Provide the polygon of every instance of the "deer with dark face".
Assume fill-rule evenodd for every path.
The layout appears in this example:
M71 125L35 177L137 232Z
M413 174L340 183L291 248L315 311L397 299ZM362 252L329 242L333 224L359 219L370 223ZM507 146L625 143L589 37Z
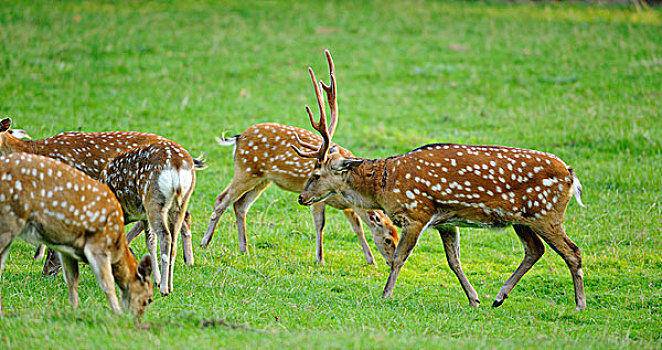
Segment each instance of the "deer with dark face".
M458 278L472 306L479 306L479 297L462 270L459 255L459 226L491 228L512 226L524 246L524 259L496 296L493 306L501 305L524 274L538 261L545 251L543 240L563 258L570 270L574 285L576 309L582 310L586 307L580 249L566 234L563 225L566 209L573 195L581 205L581 185L573 170L560 159L552 154L531 150L497 146L481 146L450 144L434 144L423 146L404 154L381 159L364 159L344 156L330 147L332 130L327 125L324 104L313 70L309 69L321 114L320 121L316 123L310 108L306 107L312 125L323 138L322 145L316 148L304 141L300 142L301 146L315 151L307 151L294 147L299 156L317 160L315 168L299 196L299 204L310 205L340 193L352 205L369 210L383 210L402 230L400 240L392 256L387 257L391 270L382 297L391 296L400 270L417 242L421 232L430 227L435 228L441 236L449 265ZM331 74L331 86L336 84L331 56L326 50ZM332 115L331 126L337 125L337 115ZM329 87L320 82L328 97Z
M100 286L108 299L113 311L121 312L114 285L120 287L122 306L141 315L152 300L151 269L150 255L146 255L139 264L130 251L125 237L122 210L113 193L104 185L68 165L50 158L26 153L14 153L0 157L0 272L9 252L13 239L18 237L32 244L45 244L57 251L64 267L64 276L69 288L69 299L75 310L78 306L79 261L89 263Z
M0 120L0 155L23 152L50 157L61 161L85 173L92 178L108 184L115 193L123 209L125 222L141 221L130 234L131 240L142 228L149 227L146 236L147 246L152 257L154 281L160 285L161 294L166 295L172 290L172 276L178 235L182 229L188 203L195 184L195 169L204 169L204 162L193 159L183 147L173 141L153 134L134 132L65 133L41 140L22 140L15 137L10 133L11 119ZM184 252L192 255L190 234L183 238ZM160 260L157 253L155 235L159 239L161 251ZM186 262L194 263L191 255ZM162 265L159 273L159 260Z
M319 145L323 139L307 130L275 123L264 123L249 127L240 134L233 137L218 139L219 144L226 146L234 145L234 177L226 189L217 197L209 225L201 244L203 247L207 247L213 236L215 228L222 214L231 203L234 207L240 247L241 252L247 252L246 233L246 214L250 206L271 183L275 184L280 188L291 192L300 193L314 165L314 160L299 157L290 147L296 144L298 138L306 140L311 143ZM379 251L385 256L392 253L398 240L397 231L389 218L380 211L367 211L354 208L340 196L334 196L311 206L316 233L316 263L324 263L323 246L323 233L325 222L325 209L326 205L342 210L357 236L367 264L376 265L373 255L366 241L360 219L367 223ZM354 156L349 150L333 144L334 150L348 157Z

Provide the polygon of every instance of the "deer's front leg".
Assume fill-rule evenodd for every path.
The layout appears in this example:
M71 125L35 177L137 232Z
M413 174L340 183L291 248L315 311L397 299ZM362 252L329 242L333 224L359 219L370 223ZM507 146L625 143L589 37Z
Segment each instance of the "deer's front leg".
M126 236L127 241L129 244L146 228L146 224L142 221L138 221L129 232Z
M90 265L91 266L99 284L107 298L110 304L112 310L116 313L121 313L121 309L115 290L110 259L102 249L98 249L99 251L93 247L86 246L84 251Z
M75 311L78 307L79 300L77 291L79 283L79 268L78 261L67 255L66 254L58 253L59 258L62 264L63 269L64 273L63 274L66 284L67 283L69 291L69 299L72 306Z
M185 215L184 221L182 225L181 232L182 245L184 261L187 266L194 266L194 258L192 249L192 243L191 220L191 214L187 211Z
M423 224L416 221L408 221L403 226L402 236L396 248L391 266L391 270L385 287L383 292L382 297L386 298L392 295L395 284L400 271L404 264L417 242L423 228Z
M319 202L311 205L311 210L313 217L314 224L316 232L316 263L321 264L325 263L324 259L323 250L323 232L325 224L325 202Z
M351 209L344 209L343 212L355 233L358 239L364 253L366 264L370 265L377 266L377 264L366 240L361 220L357 212Z

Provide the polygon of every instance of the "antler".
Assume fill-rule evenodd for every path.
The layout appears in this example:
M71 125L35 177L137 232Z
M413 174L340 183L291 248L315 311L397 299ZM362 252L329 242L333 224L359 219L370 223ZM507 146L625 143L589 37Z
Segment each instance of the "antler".
M317 85L317 80L313 70L309 66L309 71L313 84L320 112L320 119L317 123L309 106L305 107L309 117L312 127L319 132L323 140L322 144L319 148L309 143L303 141L295 134L298 144L304 147L315 150L312 152L303 152L295 146L291 146L299 156L306 158L316 158L320 160L324 160L330 145L331 139L335 131L337 124L338 109L337 104L336 83L333 60L329 51L325 49L325 54L328 60L331 82L328 86L321 81ZM328 127L324 103L321 94L320 87L324 89L331 112L331 119Z

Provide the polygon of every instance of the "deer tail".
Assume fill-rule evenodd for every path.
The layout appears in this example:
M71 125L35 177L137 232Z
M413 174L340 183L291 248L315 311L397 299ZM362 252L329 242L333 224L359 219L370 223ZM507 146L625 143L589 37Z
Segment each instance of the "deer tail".
M584 207L585 206L582 201L581 198L582 192L583 194L583 189L581 184L578 178L573 169L574 168L568 168L569 173L572 177L572 192L574 196L574 197L580 206Z

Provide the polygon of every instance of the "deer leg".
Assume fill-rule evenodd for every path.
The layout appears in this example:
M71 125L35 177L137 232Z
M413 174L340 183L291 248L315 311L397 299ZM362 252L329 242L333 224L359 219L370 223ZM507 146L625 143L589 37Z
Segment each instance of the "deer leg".
M160 286L161 280L161 274L159 264L157 246L158 245L157 238L153 230L150 229L148 223L143 222L142 226L146 227L145 232L145 241L150 257L151 257L153 281L156 286Z
M386 285L383 292L382 297L386 298L391 296L393 292L397 278L401 269L406 261L417 242L423 228L422 224L418 222L406 222L403 226L402 235L394 253L391 269Z
M165 218L161 217L154 226L150 221L150 227L154 227L155 234L157 235L159 241L160 249L161 282L159 288L162 296L167 296L169 293L169 286L170 286L168 278L170 273L171 254L172 242L172 237L169 231L169 229L165 224ZM159 216L163 215L159 212Z
M144 222L142 221L138 221L129 232L126 236L126 239L129 244L144 230L146 226Z
M325 224L325 202L319 202L311 205L311 210L313 217L314 224L316 232L316 263L321 264L325 263L324 259L323 250L323 232Z
M63 270L63 274L66 284L67 282L69 293L69 300L74 310L78 309L79 300L78 296L79 274L79 268L78 261L67 255L66 254L58 253L59 258L62 264Z
M583 281L583 274L582 267L581 252L577 245L567 236L561 224L556 224L547 229L539 230L535 230L549 246L563 258L570 270L572 277L574 286L576 307L575 310L584 310L586 307L586 300Z
M469 301L471 307L478 307L480 303L477 293L464 273L460 261L460 246L459 227L438 227L437 230L441 238L443 243L448 264L451 269L457 277Z
M183 255L184 261L187 266L194 266L194 260L192 244L191 220L191 216L190 212L186 211L184 219L181 230L182 243Z
M343 213L349 222L357 237L362 248L366 262L366 264L371 265L378 266L371 251L366 240L362 224L359 216L354 210L350 209L344 209Z
M0 282L1 280L1 276L5 262L9 254L9 252L12 242L14 236L10 233L0 233ZM2 315L2 308L1 295L0 298L0 318Z
M238 239L241 252L247 253L246 220L246 215L250 207L261 194L270 184L270 182L266 181L259 184L254 188L247 192L236 201L233 205L235 213L236 223L238 234Z
M545 248L543 243L539 236L532 230L529 227L521 225L514 225L513 227L524 247L524 257L521 263L513 274L504 284L498 293L492 306L497 307L501 305L509 295L512 290L519 281L543 255L545 251Z
M215 228L222 215L230 204L236 201L245 193L253 189L260 180L237 178L235 177L227 188L215 199L214 210L210 218L210 222L200 245L204 248L208 246L214 234Z
M35 254L33 258L35 260L40 260L44 258L46 251L46 246L42 244L38 246L35 252Z
M173 291L174 283L174 269L176 258L178 237L183 228L183 223L186 217L187 212L186 211L192 190L185 195L181 205L173 204L170 210L169 225L170 223L170 233L172 234L171 243L171 248L169 266L168 289L169 293Z
M58 256L50 247L47 251L47 254L42 271L42 277L51 276L57 275L61 268L61 264L59 260Z
M84 250L85 255L96 277L98 282L109 302L112 310L116 313L121 313L120 305L115 291L114 282L114 278L112 274L111 262L105 251L98 252L92 251L96 249L86 246Z

